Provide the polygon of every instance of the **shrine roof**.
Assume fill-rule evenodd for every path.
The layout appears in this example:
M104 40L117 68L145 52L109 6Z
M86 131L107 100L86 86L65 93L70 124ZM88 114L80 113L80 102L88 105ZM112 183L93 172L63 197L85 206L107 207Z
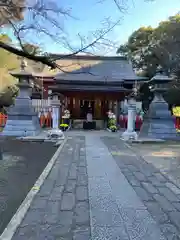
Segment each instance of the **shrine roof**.
M62 80L77 81L89 81L94 83L96 81L120 82L124 81L130 83L143 80L143 79L137 76L134 71L131 62L128 61L127 58L118 56L105 56L83 55L72 55L54 54L50 54L51 58L57 63L58 68L51 70L48 66L28 60L27 71L32 73L32 75L42 81L46 81L50 82L56 80L54 81L58 82Z
M92 81L90 82L97 81L105 81L112 82L117 81L121 82L124 81L128 82L129 80L131 81L135 81L142 80L142 78L138 77L135 73L133 69L132 65L125 57L113 56L115 57L107 56L90 56L84 55L82 56L73 56L73 57L61 60L57 60L57 61L61 67L63 65L63 66L59 73L55 76L55 80L56 82L60 82L61 80L74 81ZM61 64L65 62L65 60L67 65L65 65Z

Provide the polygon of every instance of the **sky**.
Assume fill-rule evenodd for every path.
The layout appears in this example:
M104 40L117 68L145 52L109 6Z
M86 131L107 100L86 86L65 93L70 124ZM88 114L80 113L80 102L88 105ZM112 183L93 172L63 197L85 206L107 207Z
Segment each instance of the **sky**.
M158 23L166 19L170 16L174 15L180 11L180 0L153 0L155 1L147 0L119 0L119 2L126 2L126 6L127 10L123 13L120 13L113 0L103 0L99 5L96 0L90 0L86 1L80 0L66 0L66 4L72 8L72 15L79 18L79 20L72 21L67 25L68 30L74 38L79 32L86 37L89 33L89 32L101 27L100 23L105 17L110 16L114 21L121 17L121 22L107 37L113 40L118 45L125 43L132 32L136 30L142 26L150 26L154 27L158 26ZM58 52L58 46L51 44L51 51ZM113 55L117 51L113 48L108 54ZM72 41L80 41L73 38Z
M114 47L109 49L108 55L115 55L118 46L126 42L131 33L136 30L142 26L149 26L156 27L158 23L166 19L170 16L174 15L180 11L180 0L116 0L123 4L122 5L126 7L126 12L120 12L113 0L61 0L51 0L58 2L56 4L60 3L62 7L71 9L71 15L75 18L71 18L64 21L64 18L59 17L59 21L62 21L65 29L68 34L69 43L77 50L80 45L80 39L77 34L88 37L88 42L94 40L92 37L92 33L98 29L102 29L103 26L102 23L106 17L110 17L112 21L117 21L117 19L121 19L120 24L109 33L106 37L111 41L113 41ZM63 46L54 41L50 41L47 37L38 37L32 34L31 35L31 40L34 40L44 47L45 51L49 52L62 53L66 53L68 50ZM55 30L49 27L49 33ZM102 48L99 50L102 51Z

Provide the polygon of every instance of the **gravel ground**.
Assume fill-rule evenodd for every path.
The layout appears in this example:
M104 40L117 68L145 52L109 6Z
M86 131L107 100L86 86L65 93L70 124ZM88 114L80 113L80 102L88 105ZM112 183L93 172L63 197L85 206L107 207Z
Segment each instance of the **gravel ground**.
M2 152L2 159L0 156L0 235L24 199L35 182L38 178L57 149L53 143L28 142L24 142L9 138L1 140L0 145Z

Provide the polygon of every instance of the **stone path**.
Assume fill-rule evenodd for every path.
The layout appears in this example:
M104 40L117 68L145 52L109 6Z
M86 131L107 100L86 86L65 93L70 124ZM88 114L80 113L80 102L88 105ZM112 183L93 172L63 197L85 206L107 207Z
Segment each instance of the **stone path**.
M88 183L86 167L85 144L85 138L82 137L69 139L62 150L50 174L44 183L40 191L37 195L20 227L12 239L15 240L41 240L70 239L74 238L79 240L84 239L90 239L90 225L89 212L88 189Z
M162 232L168 240L180 240L180 185L174 183L171 179L173 175L170 175L171 171L168 175L163 174L160 170L165 168L165 166L167 171L167 162L174 161L172 157L166 157L166 161L163 162L162 158L158 158L151 155L151 156L143 158L145 154L149 155L147 149L142 150L142 148L147 148L142 145L138 145L132 148L133 151L117 141L117 139L104 137L102 140L105 143L122 172L141 200L144 204L151 215L158 225ZM162 146L155 145L156 150L154 152L158 153L157 148L162 149ZM171 165L168 163L169 169L171 169ZM179 171L179 177L180 175L180 169Z
M109 136L95 134L91 133L84 133L84 136L76 135L69 136L51 172L36 196L29 210L12 240L42 240L91 240L142 240L178 240L180 235L179 233L180 223L179 213L180 209L180 197L179 193L172 192L172 190L166 183L173 184L169 180L165 179L158 169L138 156L135 152L125 146L116 135L109 134Z
M144 205L126 179L113 159L112 156L108 150L100 140L100 139L90 136L86 138L87 162L88 166L89 194L91 221L91 228L92 239L118 239L122 240L135 239L141 240L165 239L161 233L159 228L149 213Z

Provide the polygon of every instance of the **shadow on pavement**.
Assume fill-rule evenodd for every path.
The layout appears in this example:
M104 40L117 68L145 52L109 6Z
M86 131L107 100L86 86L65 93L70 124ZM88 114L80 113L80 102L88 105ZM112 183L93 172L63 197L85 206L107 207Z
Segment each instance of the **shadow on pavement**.
M0 235L22 202L25 198L31 188L42 172L57 149L53 143L37 142L24 142L10 138L5 138L0 141L1 154L0 163Z

